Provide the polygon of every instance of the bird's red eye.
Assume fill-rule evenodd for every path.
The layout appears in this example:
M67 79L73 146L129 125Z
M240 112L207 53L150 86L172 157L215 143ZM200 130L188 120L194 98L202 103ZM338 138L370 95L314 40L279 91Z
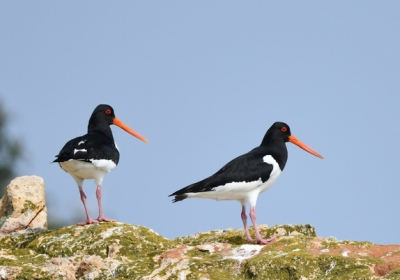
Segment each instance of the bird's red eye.
M287 127L282 127L281 130L282 132L286 132L287 131Z
M106 109L105 112L107 114L111 114L112 110L111 112L111 109Z

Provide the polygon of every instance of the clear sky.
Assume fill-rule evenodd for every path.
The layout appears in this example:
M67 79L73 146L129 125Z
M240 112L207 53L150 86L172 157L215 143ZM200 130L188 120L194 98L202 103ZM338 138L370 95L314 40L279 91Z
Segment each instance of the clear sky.
M396 1L52 1L0 1L0 97L10 115L10 132L24 141L26 147L25 162L19 167L19 175L36 175L44 177L50 216L71 225L86 218L75 181L56 164L49 164L68 140L86 133L88 120L94 108L101 103L113 105L117 117L150 140L147 145L116 127L112 127L121 155L120 163L103 181L103 203L105 215L123 222L146 226L169 238L210 230L242 227L239 202L190 199L172 205L169 194L214 173L227 162L259 145L267 129L276 121L288 122L293 134L326 157L321 160L288 143L289 158L285 169L273 187L258 197L257 216L259 224L312 224L320 237L334 236L342 240L366 240L381 244L399 243L400 217L399 151L400 87L400 2ZM83 183L92 216L97 217L95 185L93 180Z

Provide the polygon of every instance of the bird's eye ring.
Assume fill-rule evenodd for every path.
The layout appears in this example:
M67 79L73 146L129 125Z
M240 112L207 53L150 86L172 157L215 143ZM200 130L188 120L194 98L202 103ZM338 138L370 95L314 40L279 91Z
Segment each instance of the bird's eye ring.
M282 127L281 130L282 132L286 132L287 131L287 127Z
M105 112L107 114L111 114L112 110L111 112L111 109L106 109Z

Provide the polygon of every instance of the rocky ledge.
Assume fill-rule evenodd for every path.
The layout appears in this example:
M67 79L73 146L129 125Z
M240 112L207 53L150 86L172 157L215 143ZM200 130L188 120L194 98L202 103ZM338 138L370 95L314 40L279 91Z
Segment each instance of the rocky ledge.
M351 280L372 279L400 279L400 245L375 245L369 242L341 241L331 238L317 237L314 226L309 225L278 225L273 227L261 226L261 232L265 239L275 235L274 241L267 245L247 244L243 230L219 230L172 239L168 239L145 227L120 223L102 223L83 226L71 226L49 231L47 227L47 213L43 180L36 176L25 176L14 179L7 188L5 195L0 201L0 280L27 279L141 279L145 280L156 279L270 279L275 280L296 279L300 280L313 279L325 280L332 279Z
M27 230L3 235L0 241L0 279L275 279L400 279L400 245L376 245L366 242L339 241L333 238L317 238L314 227L307 225L280 225L269 228L264 226L261 231L266 238L273 235L277 238L269 245L248 244L245 240L243 230L219 230L173 239L166 239L147 227L119 223L102 223L85 226L71 226L49 231L40 232Z

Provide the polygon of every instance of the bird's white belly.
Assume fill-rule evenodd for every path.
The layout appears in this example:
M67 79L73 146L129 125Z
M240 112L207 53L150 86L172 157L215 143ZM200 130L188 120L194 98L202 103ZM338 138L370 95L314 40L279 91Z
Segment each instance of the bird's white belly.
M248 182L245 181L241 182L232 182L216 187L212 191L192 193L187 193L188 197L205 198L213 199L218 200L237 200L243 202L249 202L255 205L257 197L260 193L264 192L270 188L275 182L279 176L281 172L279 165L272 156L268 155L263 158L264 162L273 166L273 170L272 170L268 180L263 183L261 177L257 180Z
M62 169L71 174L72 176L77 177L84 179L95 179L104 177L105 174L114 169L116 165L112 161L106 160L93 160L92 163L78 160L68 160L70 161L61 162L59 163Z
M191 193L187 193L188 197L206 198L218 200L240 200L238 201L245 200L250 195L248 194L255 191L258 193L257 189L259 189L263 184L260 177L260 179L256 181L246 182L233 182L223 185L216 187L211 191L203 192Z
M276 176L266 182L262 182L261 177L258 181L244 182L234 182L223 185L217 187L212 191L193 193L187 193L188 197L205 198L213 199L218 200L235 200L248 202L253 197L269 189L273 185L276 180L278 176Z

